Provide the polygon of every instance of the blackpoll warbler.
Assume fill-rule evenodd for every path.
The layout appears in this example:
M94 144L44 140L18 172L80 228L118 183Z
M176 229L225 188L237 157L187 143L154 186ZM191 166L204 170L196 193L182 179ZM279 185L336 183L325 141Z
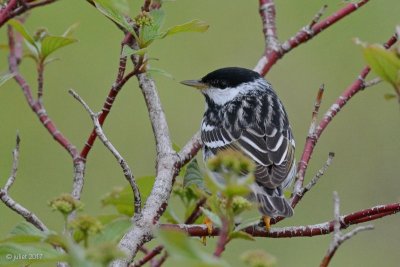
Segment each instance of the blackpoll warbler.
M256 72L247 69L235 67L229 67L216 70L208 74L199 80L188 80L181 83L199 89L206 99L206 108L201 125L201 138L204 144L203 149L203 154L205 161L215 156L219 151L230 149L239 151L252 160L256 166L254 174L256 180L251 186L252 196L259 204L259 211L265 216L264 220L269 230L269 218L278 216L289 217L293 215L293 210L283 195L283 189L290 185L296 173L294 156L295 144L287 114L283 105L269 83Z

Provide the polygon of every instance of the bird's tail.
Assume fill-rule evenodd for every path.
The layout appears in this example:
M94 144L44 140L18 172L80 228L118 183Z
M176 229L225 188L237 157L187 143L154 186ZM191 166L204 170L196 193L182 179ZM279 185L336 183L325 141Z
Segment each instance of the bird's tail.
M294 212L292 208L283 195L281 189L268 189L266 190L262 187L256 184L252 186L253 193L259 205L259 212L270 217L275 218L279 216L286 217L291 217Z

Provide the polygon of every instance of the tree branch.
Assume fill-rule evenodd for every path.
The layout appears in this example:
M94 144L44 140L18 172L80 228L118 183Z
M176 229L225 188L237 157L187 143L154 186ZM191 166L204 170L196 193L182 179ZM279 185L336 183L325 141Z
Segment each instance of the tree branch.
M28 11L37 7L48 5L57 1L58 0L48 0L36 1L32 3L26 3L23 5L18 5L19 0L10 0L7 4L7 5L4 9L0 10L0 27L1 27L9 20Z
M161 245L159 245L152 250L146 254L146 256L142 258L142 259L135 263L129 265L129 267L138 267L142 266L151 260L156 256L160 254L162 251L164 247Z
M297 174L293 192L292 207L295 207L302 197L301 193L304 181L305 174L310 160L316 144L319 139L321 135L332 120L336 115L352 98L356 94L361 91L365 88L365 77L370 73L370 69L367 65L361 72L357 79L348 87L328 110L316 128L312 136L308 135L303 151L300 161L299 161ZM397 41L397 36L395 33L384 45L384 47L389 48Z
M31 88L19 71L18 65L19 59L17 55L17 47L21 45L17 43L12 29L9 25L8 30L9 46L10 50L9 59L9 67L10 73L14 73L14 79L21 88L25 96L26 100L28 104L31 108L33 112L37 115L42 124L58 143L69 153L73 160L77 160L79 155L74 145L61 133L48 115L44 106L40 101L36 101L33 97Z
M370 1L368 0L363 0L356 3L350 3L330 16L323 20L317 23L313 22L318 20L324 10L320 11L315 17L310 24L303 28L276 49L270 52L263 55L258 62L254 70L264 76L268 73L271 68L277 61L294 48L306 42L314 37L324 30L353 12L357 10L364 5ZM264 21L263 15L261 13L263 20Z
M13 162L12 166L11 173L4 187L0 189L0 198L5 205L18 214L22 216L25 220L33 225L37 228L42 231L48 231L48 229L44 223L33 213L18 203L12 198L9 195L9 190L15 181L18 168L19 158L19 150L20 138L17 133L16 141L16 145L13 151Z
M266 51L265 54L268 55L274 51L279 53L279 51L281 48L277 35L276 19L276 15L275 4L274 0L259 0L259 11L262 21L263 27L263 31L265 38Z
M93 122L96 133L105 146L114 156L116 158L122 169L126 179L130 185L134 195L134 210L135 218L141 214L141 200L140 191L138 187L135 179L130 167L129 166L126 161L108 139L105 134L99 122L99 113L94 113L81 97L73 90L69 90L69 93L77 100L82 104L85 109L89 114Z
M118 72L115 81L111 87L102 108L102 111L99 117L99 122L101 126L102 126L109 113L118 94L123 87L126 83L131 78L140 72L141 63L136 65L133 71L129 72L126 76L125 74L127 57L123 56L123 52L124 46L131 42L132 42L132 37L130 33L127 33L121 43L120 55ZM80 153L80 157L85 160L86 160L89 153L97 137L95 130L93 129L85 144Z
M309 237L329 234L334 231L335 220L312 225L300 226L294 226L278 228L271 228L268 233L265 228L257 225L250 226L242 230L243 231L255 237L283 238L302 237ZM377 206L352 213L340 217L340 229L345 229L352 225L375 220L386 216L395 214L400 211L400 202ZM220 233L220 229L214 226L211 233L209 233L206 225L169 224L161 224L159 228L168 229L177 229L185 232L190 236L202 237L205 236L218 236Z
M342 234L340 230L341 228L340 219L340 205L339 198L337 192L334 192L334 218L335 216L334 225L334 231L333 238L331 242L328 250L320 265L320 267L327 267L329 264L332 258L341 244L347 240L351 238L358 233L362 231L368 230L372 230L374 227L371 225L364 226L360 226L345 234Z

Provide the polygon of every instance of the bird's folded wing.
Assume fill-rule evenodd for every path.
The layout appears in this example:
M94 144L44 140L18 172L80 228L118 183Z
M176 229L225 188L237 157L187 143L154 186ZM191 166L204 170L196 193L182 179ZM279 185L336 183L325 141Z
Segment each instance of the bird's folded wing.
M253 160L256 164L256 169L255 174L257 182L270 188L275 188L283 183L291 170L294 156L294 142L292 137L290 127L283 131L279 131L274 127L269 127L266 132L257 127L248 127L237 130L224 128L223 125L215 126L210 126L203 123L202 135L202 139L205 145L215 154L220 150L231 149L240 151Z

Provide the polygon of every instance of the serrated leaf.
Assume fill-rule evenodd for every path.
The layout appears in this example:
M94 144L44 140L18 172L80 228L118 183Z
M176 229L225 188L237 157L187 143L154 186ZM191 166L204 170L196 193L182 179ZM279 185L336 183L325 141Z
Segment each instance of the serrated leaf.
M232 232L229 236L230 239L239 239L251 241L255 241L255 238L251 235L245 232L239 231L234 231L236 232Z
M0 87L5 84L8 80L12 79L15 75L14 73L6 73L1 76L0 77Z
M197 186L201 189L205 189L204 180L204 176L201 172L198 163L196 159L193 159L192 161L187 164L186 169L184 176L183 184L184 188L188 187L193 184Z
M104 15L125 29L131 33L135 36L136 35L129 23L127 19L123 14L118 8L118 5L115 5L115 2L110 0L93 0L97 9Z
M387 50L381 45L374 44L365 46L363 50L365 59L372 70L384 80L390 83L395 87L399 85L400 81L400 77L399 73L400 69L400 60L394 51Z
M121 55L123 57L128 57L132 55L145 55L143 54L147 53L147 48L144 48L136 50L133 49L128 46L124 46Z
M12 19L7 22L17 31L17 32L21 34L24 39L32 45L36 47L36 49L38 49L35 42L33 38L28 32L24 26L21 22L15 19Z
M387 100L391 100L396 98L397 96L395 94L387 93L388 94L384 94L384 99Z
M107 224L101 232L93 237L92 242L93 240L94 244L98 244L106 242L116 242L121 239L121 238L127 230L131 227L132 227L132 223L130 219L128 218L123 218L125 219L121 219L115 220Z
M210 219L214 225L218 227L222 227L222 222L219 216L211 211L202 207L200 207L200 208L204 215Z
M170 28L164 33L162 34L161 38L164 38L171 35L179 33L188 32L204 32L208 30L209 26L206 22L199 20L196 19L186 23L179 25L174 26Z
M48 56L57 50L63 47L71 44L77 42L77 40L76 39L59 36L52 36L48 35L43 38L43 39L41 43L41 52L42 60L46 59L47 57Z

